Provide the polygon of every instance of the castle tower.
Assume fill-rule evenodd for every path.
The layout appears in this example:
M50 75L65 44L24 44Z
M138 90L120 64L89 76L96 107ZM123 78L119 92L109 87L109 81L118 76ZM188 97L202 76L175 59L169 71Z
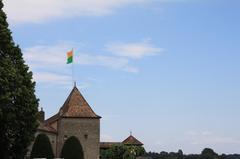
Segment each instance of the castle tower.
M100 143L100 117L93 111L76 86L75 85L70 94L63 105L60 109L58 113L45 121L46 124L52 127L57 130L56 153L56 157L60 157L63 146L66 140L72 136L76 137L79 141L83 149L84 159L98 159L100 154L99 155Z

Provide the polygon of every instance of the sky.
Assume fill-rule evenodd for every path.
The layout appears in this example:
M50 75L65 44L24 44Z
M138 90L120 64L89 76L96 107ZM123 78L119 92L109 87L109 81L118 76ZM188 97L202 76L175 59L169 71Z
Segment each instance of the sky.
M211 147L218 153L240 153L240 129L239 125L240 117L240 49L239 45L240 41L240 4L239 0L117 0L29 0L4 0L5 4L4 10L7 14L14 41L21 47L25 60L33 73L33 77L36 82L36 95L40 100L39 104L44 110L47 118L54 115L63 104L73 87L73 79L77 82L78 87L94 111L101 116L101 141L122 141L132 132L134 136L144 143L146 151L177 151L181 148L184 153L200 153L204 147ZM66 64L66 52L72 49L74 50L74 65Z

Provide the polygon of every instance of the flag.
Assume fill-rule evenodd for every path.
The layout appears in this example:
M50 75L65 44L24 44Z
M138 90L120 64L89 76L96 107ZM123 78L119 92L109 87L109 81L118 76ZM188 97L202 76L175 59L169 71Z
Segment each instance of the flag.
M73 50L72 50L68 52L67 53L67 64L73 63Z

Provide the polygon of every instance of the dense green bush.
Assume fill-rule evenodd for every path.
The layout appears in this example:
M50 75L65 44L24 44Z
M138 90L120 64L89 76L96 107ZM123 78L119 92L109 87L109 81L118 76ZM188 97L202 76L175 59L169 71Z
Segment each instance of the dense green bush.
M39 134L36 139L32 148L31 155L30 159L37 158L45 158L50 159L54 158L54 156L50 142L48 137L44 134Z
M68 159L84 159L82 146L81 145L79 141L76 137L72 136L73 137L68 138L64 144L63 149L62 147L61 158Z
M200 159L218 159L218 154L213 151L213 150L209 148L205 148L202 152L200 156Z
M101 158L104 159L134 159L139 156L142 156L145 152L144 148L140 146L127 146L123 144L116 144L118 145L113 145L110 149L106 150L102 150L101 153Z

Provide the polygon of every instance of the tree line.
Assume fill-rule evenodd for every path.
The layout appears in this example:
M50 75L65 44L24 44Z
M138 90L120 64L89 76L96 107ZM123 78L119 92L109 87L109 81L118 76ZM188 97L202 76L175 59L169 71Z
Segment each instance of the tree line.
M183 154L183 152L184 151L180 150L177 152L167 152L163 151L159 153L155 152L149 152L144 154L144 156L147 156L152 158L153 159L240 159L240 155L238 154L220 154L220 155L215 152L211 149L210 148L206 148L200 153L202 154Z

